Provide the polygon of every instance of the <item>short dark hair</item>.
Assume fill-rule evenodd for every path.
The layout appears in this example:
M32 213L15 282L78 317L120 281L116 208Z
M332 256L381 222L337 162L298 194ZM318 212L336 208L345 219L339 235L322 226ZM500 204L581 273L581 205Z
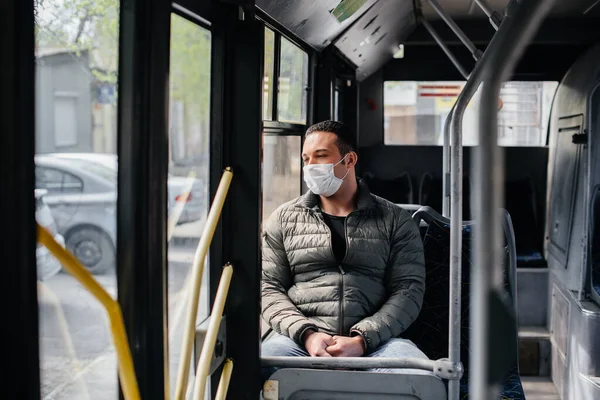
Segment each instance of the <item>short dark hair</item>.
M342 156L344 156L350 152L355 151L355 146L356 136L352 129L347 125L338 121L327 120L315 124L308 128L305 135L305 138L315 132L329 132L335 134L337 137L336 144Z

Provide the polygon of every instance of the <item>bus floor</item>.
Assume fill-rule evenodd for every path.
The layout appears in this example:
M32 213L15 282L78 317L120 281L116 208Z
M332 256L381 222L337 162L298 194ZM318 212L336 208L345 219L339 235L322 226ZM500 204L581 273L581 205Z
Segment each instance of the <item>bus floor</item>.
M555 386L550 377L530 376L522 376L521 379L527 400L560 400L560 396L559 396Z

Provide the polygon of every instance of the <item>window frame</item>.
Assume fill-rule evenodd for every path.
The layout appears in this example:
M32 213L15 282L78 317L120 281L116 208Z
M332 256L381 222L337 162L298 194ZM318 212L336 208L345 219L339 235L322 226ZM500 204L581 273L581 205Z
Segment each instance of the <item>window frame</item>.
M264 37L268 28L274 33L273 76L273 82L277 82L277 85L273 85L273 92L270 97L271 105L271 120L263 120L263 136L296 136L300 137L302 149L304 142L304 134L308 126L313 125L314 114L313 110L314 100L314 82L316 70L316 54L314 48L307 44L294 38L292 34L285 28L271 18L265 13L258 9L255 17L264 25ZM278 121L278 91L280 72L281 42L282 37L284 38L307 54L308 58L308 78L305 89L307 93L306 100L306 124L283 122ZM306 189L303 177L302 168L300 168L300 190L299 197ZM264 51L263 53L263 66L264 64Z

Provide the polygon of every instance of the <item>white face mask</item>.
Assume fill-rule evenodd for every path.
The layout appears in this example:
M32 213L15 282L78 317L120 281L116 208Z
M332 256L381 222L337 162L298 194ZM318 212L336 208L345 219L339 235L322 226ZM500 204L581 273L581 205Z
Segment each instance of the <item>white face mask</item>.
M347 155L346 155L337 164L315 164L304 166L303 170L304 174L304 180L309 188L313 193L327 197L331 196L338 191L349 171L348 169L345 175L341 178L336 177L334 173L334 167L343 161Z

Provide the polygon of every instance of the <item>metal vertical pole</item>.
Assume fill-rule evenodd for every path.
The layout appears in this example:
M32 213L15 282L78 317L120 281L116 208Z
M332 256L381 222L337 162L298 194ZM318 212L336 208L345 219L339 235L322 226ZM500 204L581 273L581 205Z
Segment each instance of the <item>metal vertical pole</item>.
M442 215L448 218L450 215L450 168L451 163L450 158L450 150L451 122L455 109L456 101L446 118L444 127L443 138L443 204Z
M463 160L462 129L454 131L451 137L451 168L450 185L451 189L450 204L450 228L451 232L450 253L450 271L451 275L450 286L449 351L449 357L452 362L460 362L461 305L462 263L462 229L463 217L462 213L463 195ZM459 400L459 380L450 380L449 385L449 400Z
M509 78L518 60L552 6L554 0L529 0L521 3L506 30L506 35L499 36L497 45L490 49L490 62L485 64L484 75L486 83L483 88L481 97L479 123L479 145L476 149L476 155L472 170L476 177L475 210L477 225L475 248L475 265L472 270L471 291L472 321L470 376L470 397L475 400L491 399L495 397L489 381L489 360L488 353L493 343L488 343L489 309L491 291L502 283L501 244L501 226L499 213L503 197L504 168L501 149L498 145L497 101L502 83Z
M476 64L468 80L458 98L446 121L444 132L445 140L453 142L450 157L451 168L449 168L451 176L450 181L451 192L450 203L451 233L450 256L450 303L449 334L449 357L452 362L459 363L460 359L461 298L462 270L462 206L463 202L462 171L463 161L462 138L462 120L467 106L482 82L484 67L489 61L490 50L495 48L500 36L507 30L505 29L494 36L480 59ZM449 381L449 399L458 399L459 393L459 381Z

